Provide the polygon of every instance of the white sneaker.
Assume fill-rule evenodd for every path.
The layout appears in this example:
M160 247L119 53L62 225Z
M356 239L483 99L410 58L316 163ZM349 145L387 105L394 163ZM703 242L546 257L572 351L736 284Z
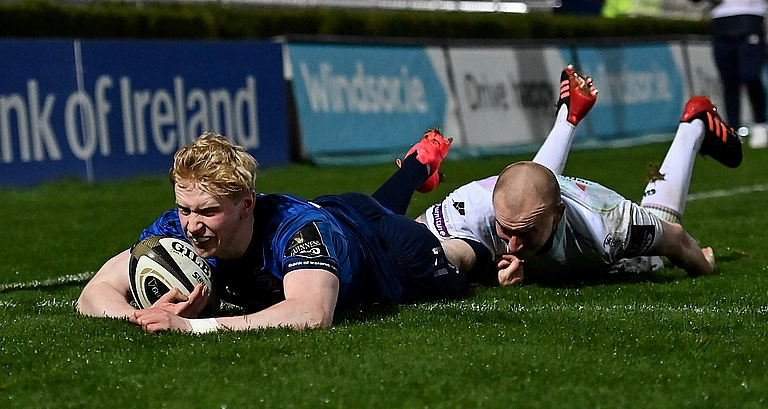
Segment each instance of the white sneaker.
M757 149L766 148L768 145L768 124L764 123L760 123L752 126L750 134L747 140L750 148Z

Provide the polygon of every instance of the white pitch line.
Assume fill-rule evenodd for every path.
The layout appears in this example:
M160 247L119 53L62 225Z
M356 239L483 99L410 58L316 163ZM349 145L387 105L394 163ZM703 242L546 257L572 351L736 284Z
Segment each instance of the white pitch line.
M689 194L688 201L691 201L705 199L727 197L734 196L740 194L744 194L756 192L768 191L768 185L762 183L761 185L745 186L729 189L722 189L704 192Z
M642 313L649 312L688 312L700 315L718 314L737 315L768 314L768 306L748 306L725 308L721 308L717 306L708 306L704 307L692 305L671 306L667 305L634 304L594 305L590 306L580 305L545 304L541 305L525 305L517 303L506 303L495 300L488 303L480 303L467 300L444 303L436 303L420 304L414 307L430 311L456 311L477 313L478 312L498 312L521 313L550 312L571 312L575 311L587 313L596 313L617 311Z
M76 283L80 283L88 280L95 274L92 272L85 272L83 273L66 275L49 279L28 281L28 282L0 284L0 293L11 290L31 289L43 287Z

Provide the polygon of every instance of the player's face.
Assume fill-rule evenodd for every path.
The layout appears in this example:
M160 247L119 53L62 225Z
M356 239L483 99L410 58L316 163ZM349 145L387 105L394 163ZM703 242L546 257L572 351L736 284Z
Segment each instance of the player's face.
M180 222L185 233L199 255L206 258L215 256L223 259L236 258L243 255L249 244L252 232L252 223L249 218L252 213L252 195L237 202L226 198L217 198L201 188L196 182L183 181L174 186Z
M495 228L497 235L507 243L509 253L523 260L537 253L547 242L555 230L560 217L557 211L550 211L539 216L536 221L529 226L523 229L518 229L512 228L497 219L495 223Z

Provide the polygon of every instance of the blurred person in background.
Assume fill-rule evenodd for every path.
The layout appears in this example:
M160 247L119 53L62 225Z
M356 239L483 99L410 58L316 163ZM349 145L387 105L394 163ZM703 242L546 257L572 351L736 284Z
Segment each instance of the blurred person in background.
M761 77L766 55L765 27L764 20L767 6L765 0L714 0L710 13L712 38L715 62L719 72L724 92L724 107L728 123L739 131L742 136L749 135L748 142L752 148L763 148L768 146L768 126L766 118L766 91ZM741 93L742 87L746 88L746 92L751 105L754 124L748 130L741 121ZM691 0L698 3L703 0Z

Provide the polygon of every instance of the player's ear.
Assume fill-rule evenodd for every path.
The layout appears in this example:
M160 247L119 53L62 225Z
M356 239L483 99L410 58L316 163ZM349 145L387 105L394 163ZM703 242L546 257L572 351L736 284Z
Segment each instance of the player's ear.
M241 206L241 218L245 218L252 214L253 210L255 206L255 200L256 200L254 192L250 192L242 199Z
M555 211L554 225L557 225L560 221L561 220L565 210L565 203L561 202L556 206Z

